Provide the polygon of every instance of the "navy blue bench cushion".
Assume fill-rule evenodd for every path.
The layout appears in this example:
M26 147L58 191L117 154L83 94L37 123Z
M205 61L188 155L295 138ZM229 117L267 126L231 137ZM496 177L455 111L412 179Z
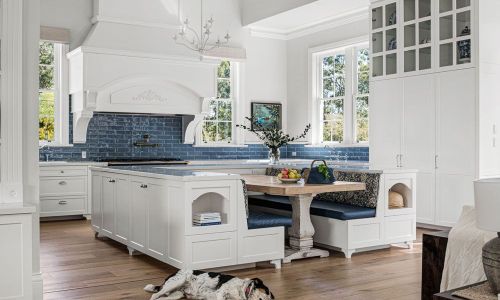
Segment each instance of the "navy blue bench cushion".
M279 226L289 227L292 225L292 221L291 217L284 216L263 212L254 210L250 210L249 213L248 220L247 218L248 229L268 228L271 227L281 227Z
M371 208L367 208L321 200L313 200L310 211L311 215L321 216L341 220L350 220L368 218L376 217L376 209ZM249 204L252 205L276 209L291 211L291 204L288 198L289 197L265 195L254 195L249 197Z

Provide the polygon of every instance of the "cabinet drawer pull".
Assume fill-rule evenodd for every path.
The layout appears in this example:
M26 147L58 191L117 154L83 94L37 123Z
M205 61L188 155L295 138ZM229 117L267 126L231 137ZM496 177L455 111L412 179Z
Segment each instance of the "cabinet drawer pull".
M66 205L67 203L67 201L63 200L62 200L57 203L60 205Z
M61 170L60 173L63 174L65 173L64 170Z
M140 184L142 185L139 187L146 189L144 188L148 188L148 185L144 184Z
M60 180L59 185L65 185L68 183L65 181L61 181Z
M113 179L110 179L109 182L110 183L114 183L117 182Z

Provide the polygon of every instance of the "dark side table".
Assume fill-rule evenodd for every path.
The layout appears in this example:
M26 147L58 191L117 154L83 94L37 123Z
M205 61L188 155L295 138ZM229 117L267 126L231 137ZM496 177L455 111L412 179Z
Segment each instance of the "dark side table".
M433 295L440 292L440 287L444 265L449 231L440 231L423 234L422 266L422 277L421 300L433 300Z
M448 291L446 291L442 293L435 294L433 297L433 300L464 300L464 298L453 296L452 295L454 292L483 284L484 282L485 281L466 286L456 289Z

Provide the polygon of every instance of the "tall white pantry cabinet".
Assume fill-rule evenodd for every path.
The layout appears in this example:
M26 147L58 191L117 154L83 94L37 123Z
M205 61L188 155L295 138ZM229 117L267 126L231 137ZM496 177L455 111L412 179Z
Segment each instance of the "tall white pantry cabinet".
M473 179L500 175L500 146L497 134L500 121L500 63L498 29L500 25L500 0L393 0L389 1L371 1L371 35L372 65L370 115L370 163L375 168L410 168L419 170L417 178L419 185L417 192L417 222L431 225L454 226L464 205L474 205Z

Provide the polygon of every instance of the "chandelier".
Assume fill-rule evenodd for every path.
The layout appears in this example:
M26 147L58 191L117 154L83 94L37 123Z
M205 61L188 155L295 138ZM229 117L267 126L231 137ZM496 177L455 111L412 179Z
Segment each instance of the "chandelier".
M173 40L178 44L188 48L189 49L197 52L202 55L213 49L220 47L228 43L231 37L227 32L222 41L219 37L214 43L210 43L210 38L212 34L212 27L215 21L211 16L204 24L203 15L203 0L200 0L200 31L198 32L191 26L188 18L186 18L181 27L178 33L173 36ZM179 19L180 17L180 0L179 1Z

